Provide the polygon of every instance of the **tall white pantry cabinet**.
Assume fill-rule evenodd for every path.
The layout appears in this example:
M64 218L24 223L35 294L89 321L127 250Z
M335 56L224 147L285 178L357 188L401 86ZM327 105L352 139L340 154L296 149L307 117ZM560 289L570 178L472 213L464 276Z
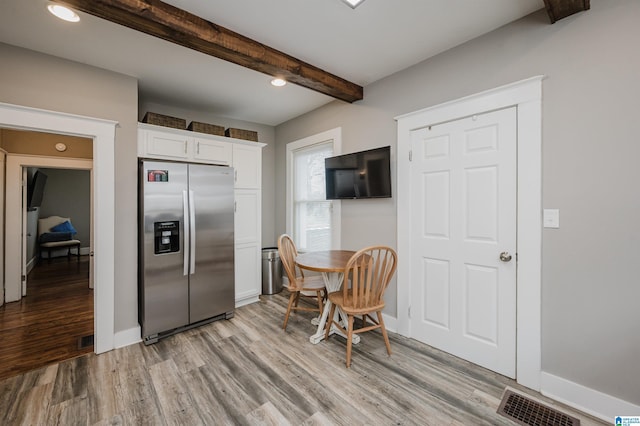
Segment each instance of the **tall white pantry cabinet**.
M229 166L235 169L235 297L236 307L257 301L261 292L261 204L262 148L267 144L220 136L212 135L140 123L138 123L138 157Z

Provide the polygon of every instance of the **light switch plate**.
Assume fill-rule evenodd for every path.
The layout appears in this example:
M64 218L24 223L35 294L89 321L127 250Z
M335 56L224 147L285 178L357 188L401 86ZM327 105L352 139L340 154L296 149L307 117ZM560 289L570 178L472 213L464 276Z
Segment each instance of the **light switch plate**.
M559 209L544 209L543 214L543 228L559 228Z

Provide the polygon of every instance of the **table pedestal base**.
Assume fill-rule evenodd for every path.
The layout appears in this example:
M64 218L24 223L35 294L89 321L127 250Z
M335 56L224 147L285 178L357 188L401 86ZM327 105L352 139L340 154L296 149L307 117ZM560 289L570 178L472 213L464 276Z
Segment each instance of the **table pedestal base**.
M313 318L311 321L313 325L317 325L317 329L316 333L309 337L309 341L313 344L317 344L324 339L326 323L332 304L328 299L323 310L322 315L318 318ZM322 274L327 292L330 293L339 290L343 280L343 274L336 272L323 272ZM346 319L347 317L339 307L335 313L334 320L342 325L345 330L349 326ZM332 324L329 335L338 334L346 339L346 335L334 325ZM360 342L360 336L356 335L352 335L352 343L356 344Z

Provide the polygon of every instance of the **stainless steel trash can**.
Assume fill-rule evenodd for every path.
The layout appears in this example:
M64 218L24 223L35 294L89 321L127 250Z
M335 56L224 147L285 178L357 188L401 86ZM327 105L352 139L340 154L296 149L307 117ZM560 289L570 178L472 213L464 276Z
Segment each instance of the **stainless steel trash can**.
M266 295L270 295L278 293L282 291L282 263L277 248L274 247L262 248L262 294Z

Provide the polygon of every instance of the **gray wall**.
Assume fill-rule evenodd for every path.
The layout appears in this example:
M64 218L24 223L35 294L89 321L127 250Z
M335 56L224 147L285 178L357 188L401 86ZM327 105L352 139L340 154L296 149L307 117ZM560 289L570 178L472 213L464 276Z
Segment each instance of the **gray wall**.
M22 105L112 120L119 122L116 132L115 150L115 169L113 173L115 184L115 331L121 331L137 326L137 186L130 183L137 181L137 84L135 78L88 66L0 43L0 102ZM7 246L7 250L16 249Z
M39 218L45 218L51 216L69 217L72 224L78 232L74 237L82 242L81 247L90 247L90 205L91 199L90 194L91 174L89 170L78 170L42 168L39 170L47 175L47 181L44 190L42 203L39 210Z
M199 111L140 100L138 116L141 121L146 112L153 112L185 119L187 125L192 121L207 123L222 126L226 128L238 128L248 130L257 131L259 142L267 144L262 151L262 247L276 246L275 227L275 186L275 176L274 172L275 156L275 129L271 126L211 115L205 111Z
M338 126L343 127L343 151L348 152L387 144L396 145L396 125L392 117L540 74L547 76L543 84L543 208L560 208L560 228L543 230L542 337L542 367L544 371L633 403L640 404L640 369L637 364L640 351L640 331L637 312L640 295L638 260L640 256L640 198L635 187L640 178L637 116L640 109L640 24L640 3L636 0L591 1L591 9L550 25L545 12L541 11L366 87L364 100L352 105L336 102L276 127L276 186L284 186L285 143ZM372 239L370 229L376 229L376 241L395 244L396 213L392 202L353 203L343 203L343 248L362 247ZM276 232L285 230L284 193L276 193ZM388 297L387 304L394 305L396 298ZM388 290L391 297L397 289L393 287ZM395 312L394 306L387 309L391 315Z

